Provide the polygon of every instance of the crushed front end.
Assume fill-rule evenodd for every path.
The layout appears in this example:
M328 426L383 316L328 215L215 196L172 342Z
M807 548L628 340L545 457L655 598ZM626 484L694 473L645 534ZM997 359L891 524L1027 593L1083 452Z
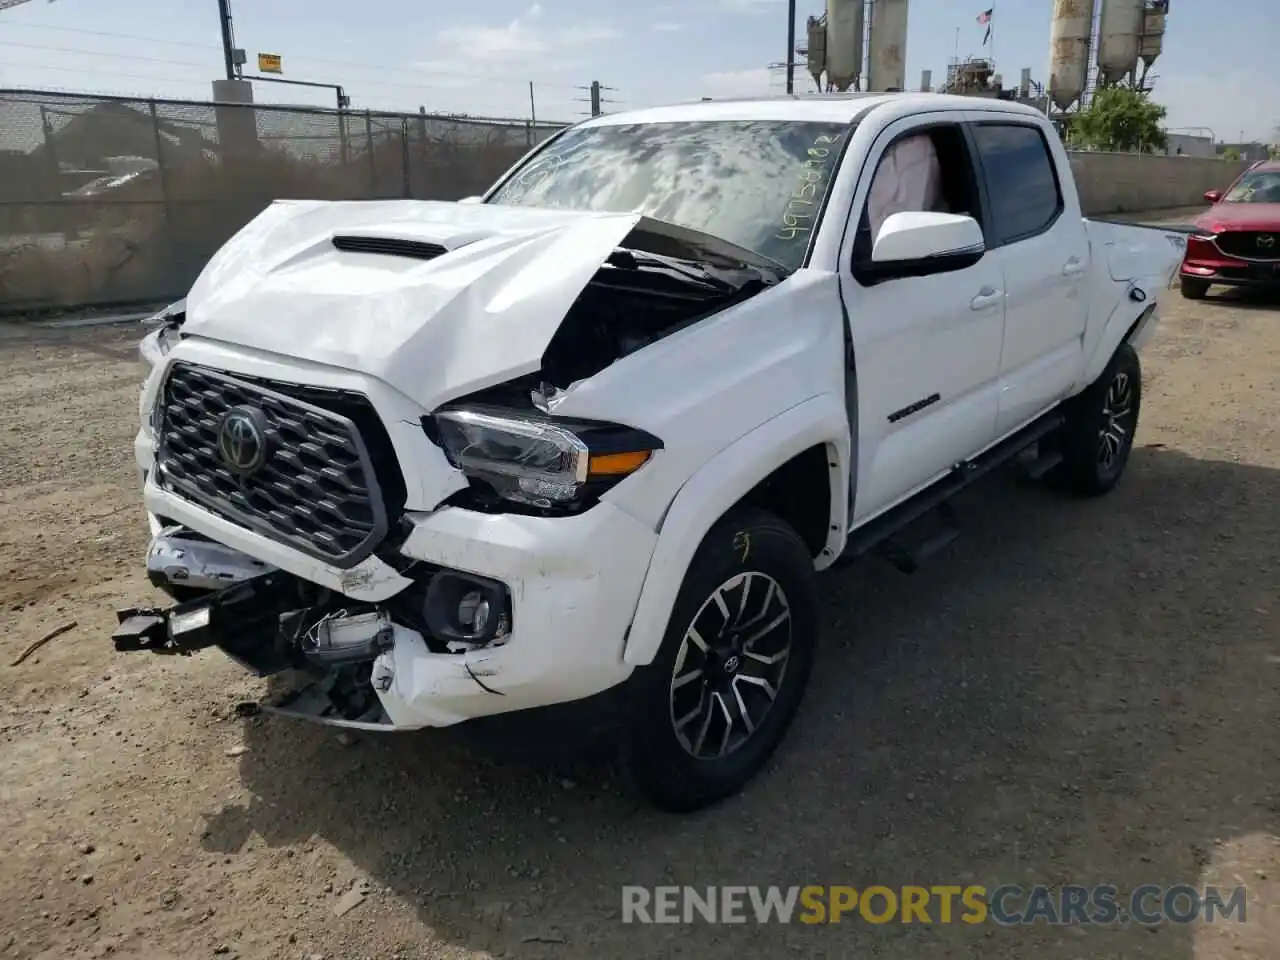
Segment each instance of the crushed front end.
M588 214L422 203L390 211L383 205L274 204L215 256L184 302L163 313L140 350L151 370L141 394L135 452L153 539L147 560L151 580L180 602L174 608L120 611L117 647L176 654L216 646L259 675L296 674L292 695L275 708L336 724L411 729L582 701L621 687L634 671L623 652L657 540L661 509L683 480L658 437L630 424L620 385L590 393L594 375L638 350L777 284L777 275L724 243L632 215ZM612 418L592 419L592 409L613 399Z
M169 608L119 610L115 648L181 655L214 646L259 676L288 675L287 693L262 707L337 725L407 730L580 700L621 685L632 669L622 661L622 645L656 539L655 532L605 501L573 514L488 511L467 484L435 509L421 509L422 460L442 454L420 422L407 425L370 380L365 391L328 384L303 385L226 368L254 366L246 355L208 366L220 348L187 343L181 361L168 357L143 394L144 422L136 446L153 536L147 560L150 580L180 602ZM472 420L450 410L450 430L479 428Z

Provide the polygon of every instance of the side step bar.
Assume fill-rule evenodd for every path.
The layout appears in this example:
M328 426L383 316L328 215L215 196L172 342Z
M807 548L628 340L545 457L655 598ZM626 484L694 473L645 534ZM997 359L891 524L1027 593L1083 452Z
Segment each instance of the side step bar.
M941 551L958 537L959 531L950 499L997 467L1009 461L1062 426L1065 417L1055 410L1002 441L974 459L957 464L950 473L926 489L855 530L850 534L838 563L843 564L874 550L903 572L914 572L923 560ZM894 540L895 535L935 510L943 523L941 530L912 550ZM1029 467L1030 476L1040 477L1062 460L1060 454L1049 451Z

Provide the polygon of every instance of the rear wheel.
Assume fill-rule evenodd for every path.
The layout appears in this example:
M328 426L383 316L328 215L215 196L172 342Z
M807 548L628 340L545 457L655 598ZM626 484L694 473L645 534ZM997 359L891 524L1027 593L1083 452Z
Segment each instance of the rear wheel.
M1185 277L1180 278L1180 288L1182 296L1188 299L1199 300L1204 298L1207 294L1210 284L1208 281Z
M636 789L657 807L676 813L703 808L739 791L764 766L789 729L809 678L817 630L813 561L801 538L789 525L765 511L743 509L728 514L707 535L688 570L657 657L638 678L622 744L624 764Z
M1067 418L1059 438L1063 461L1050 476L1055 484L1078 495L1093 496L1108 492L1119 482L1129 459L1138 422L1141 402L1141 366L1136 352L1128 342L1122 343L1098 379L1070 402L1067 408Z

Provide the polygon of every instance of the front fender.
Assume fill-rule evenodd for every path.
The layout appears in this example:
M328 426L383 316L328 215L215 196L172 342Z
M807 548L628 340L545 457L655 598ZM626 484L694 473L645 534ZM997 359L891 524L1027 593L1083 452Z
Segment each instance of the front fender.
M624 650L624 662L638 666L652 662L662 642L676 597L695 553L712 525L763 479L793 457L818 444L825 444L828 450L831 514L826 543L814 566L822 570L840 555L847 532L850 430L843 398L823 393L790 408L738 439L701 467L678 491L663 519L656 548L650 562Z

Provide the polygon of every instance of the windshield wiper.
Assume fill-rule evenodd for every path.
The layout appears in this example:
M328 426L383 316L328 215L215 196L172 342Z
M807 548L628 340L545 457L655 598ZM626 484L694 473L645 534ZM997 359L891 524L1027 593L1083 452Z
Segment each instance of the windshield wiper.
M726 294L736 293L751 281L767 283L771 280L753 266L746 269L751 275L737 283L725 278L723 271L676 258L620 247L612 252L606 262L615 267L630 270L637 270L643 267L653 268L704 289Z

